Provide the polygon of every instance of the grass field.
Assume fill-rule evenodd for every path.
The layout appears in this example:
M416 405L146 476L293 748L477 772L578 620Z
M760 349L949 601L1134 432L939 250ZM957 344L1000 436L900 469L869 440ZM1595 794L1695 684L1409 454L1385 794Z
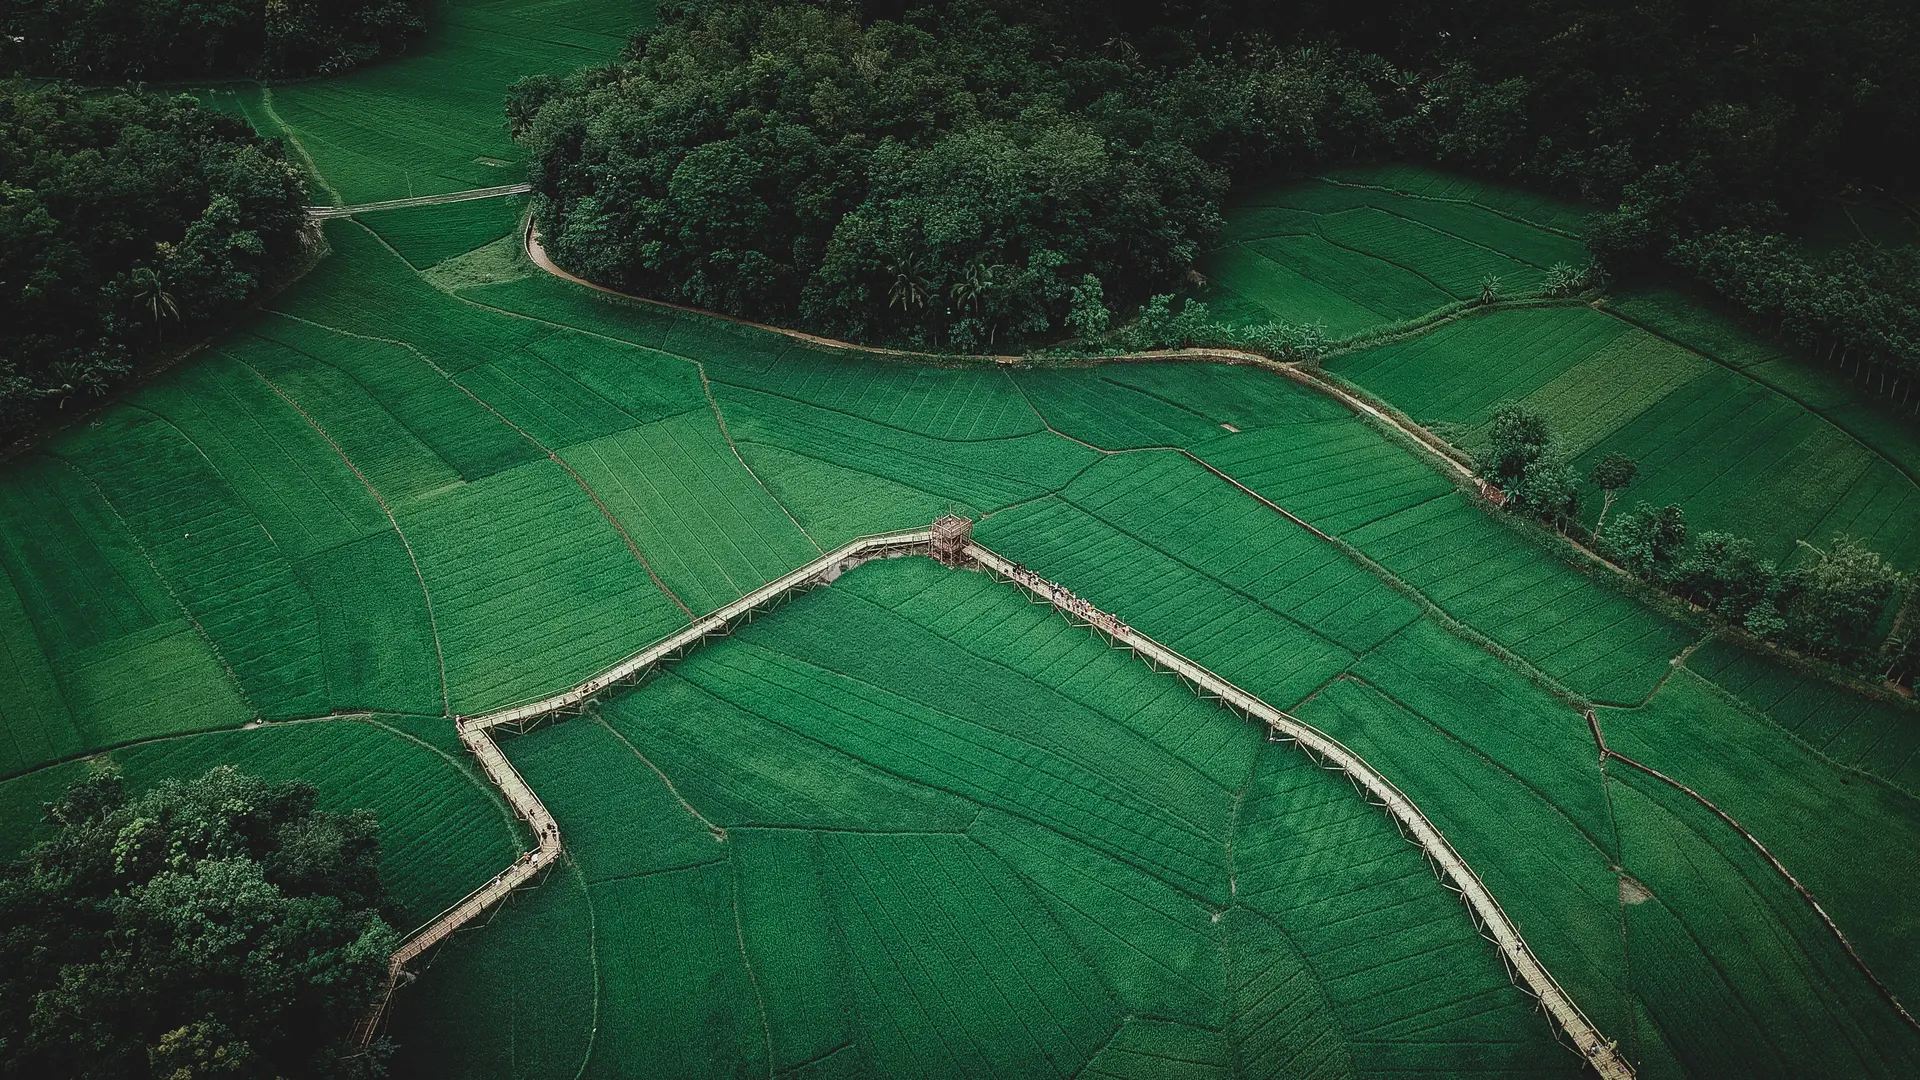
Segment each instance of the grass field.
M1513 400L1544 415L1569 458L1582 473L1607 452L1623 452L1641 462L1641 474L1626 498L1682 505L1693 527L1753 536L1773 558L1789 556L1800 538L1824 544L1838 533L1861 538L1905 567L1920 562L1920 493L1909 465L1920 448L1910 429L1873 429L1876 445L1863 441L1775 387L1602 311L1583 306L1504 311L1461 320L1424 336L1333 360L1329 368L1426 424L1445 424L1469 450L1483 444L1485 423L1498 404ZM1600 504L1589 490L1587 521L1592 524Z
M399 209L361 214L357 219L403 257L416 270L427 270L497 241L515 231L528 207L525 195L458 202L425 214L413 209Z
M77 753L176 733L362 708L419 715L406 730L445 739L444 719L561 689L730 598L855 535L919 524L949 507L978 515L983 539L1362 750L1432 813L1593 1018L1651 1064L1747 1060L1733 1033L1685 1023L1679 998L1632 973L1711 964L1740 932L1824 946L1708 826L1710 888L1655 890L1670 922L1621 908L1616 793L1568 696L1660 710L1672 660L1705 635L1648 611L1485 517L1432 468L1311 389L1256 369L1163 364L1056 370L923 369L794 346L777 336L596 297L531 272L471 230L437 264L403 238L462 237L458 204L329 225L335 256L217 347L0 473L0 563L8 570L2 658L25 691L4 704L14 779L0 804L31 807ZM1472 1044L1475 1068L1523 1053L1481 991L1460 990L1456 1041L1410 1017L1356 1025L1338 1019L1388 998L1376 977L1450 978L1466 960L1382 965L1376 942L1426 938L1353 920L1334 885L1408 855L1347 796L1245 733L1206 738L1192 697L1109 653L1089 669L1059 623L970 579L892 563L847 579L586 719L516 742L510 752L561 819L577 861L443 954L397 1022L421 1070L631 1073L683 1029L712 1034L658 1059L689 1072L713 1062L854 1072L926 1059L956 1070L1033 1071L1069 1060L1095 1074L1132 1075L1161 1053L1206 1068L1387 1072ZM1876 704L1821 742L1843 697L1712 646L1687 661L1754 715L1745 753L1809 754L1906 783L1911 710ZM1878 1063L1906 1061L1876 1002L1842 980L1832 1010L1767 1013ZM1881 878L1822 878L1850 935L1873 917L1856 898L1906 888L1904 864L1885 859ZM613 1020L658 985L677 1003L725 1002L689 1028L665 1015ZM912 938L898 920L971 881L999 883ZM1768 1001L1786 967L1729 968L1718 992ZM487 876L408 855L395 880L438 879L458 893ZM1017 993L1057 994L1069 970L1073 1007L1031 1029ZM1418 912L1433 887L1420 871L1364 886ZM1718 930L1714 905L1737 883L1755 913ZM1795 870L1824 856L1764 816ZM1301 1012L1264 1023L1234 1003L1283 999ZM978 940L1000 951L962 970L945 950ZM764 1030L759 1009L783 994L791 1021ZM1700 777L1711 798L1744 782L1735 770ZM1889 811L1843 786L1853 816ZM1781 1059L1827 1067L1810 1042ZM663 973L658 955L704 958Z
M1510 295L1538 288L1546 270L1555 264L1585 265L1588 254L1577 239L1580 213L1570 206L1408 166L1337 171L1312 181L1237 192L1229 204L1227 229L1200 265L1210 284L1203 295L1221 314L1244 322L1320 323L1335 338L1414 318L1453 303L1479 296L1484 279L1496 276Z
M1641 477L1626 498L1683 505L1695 527L1752 536L1774 558L1792 557L1799 539L1824 545L1840 533L1863 539L1904 567L1920 566L1920 441L1911 424L1833 374L1781 352L1715 309L1669 286L1639 285L1611 292L1602 303L1476 313L1407 339L1339 356L1328 368L1473 452L1481 446L1492 410L1511 400L1546 415L1564 451L1583 472L1607 452L1624 452L1640 461ZM1339 169L1321 177L1236 194L1221 245L1202 262L1210 281L1201 295L1229 320L1322 323L1337 338L1412 320L1478 295L1481 280L1494 274L1510 296L1534 289L1547 266L1588 262L1579 236L1582 207L1407 165ZM1592 525L1601 501L1590 491L1585 520Z

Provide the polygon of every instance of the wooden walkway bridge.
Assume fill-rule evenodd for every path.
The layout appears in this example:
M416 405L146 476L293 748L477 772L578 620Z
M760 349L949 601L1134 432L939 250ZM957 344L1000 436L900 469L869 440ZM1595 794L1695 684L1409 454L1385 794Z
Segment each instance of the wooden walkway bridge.
M433 195L419 196L346 206L312 205L305 208L308 216L316 220L350 217L360 213L432 205L440 205L496 198L531 192L531 185L526 182Z
M534 836L536 844L493 878L408 935L389 960L389 995L355 1027L354 1040L364 1046L377 1034L392 990L403 980L409 965L557 862L563 848L557 823L501 750L491 731L501 726L521 730L546 719L581 710L594 697L614 687L637 680L650 669L713 636L726 633L735 622L797 590L829 581L847 568L873 558L927 551L933 533L927 528L860 537L752 591L565 692L471 717L454 717L459 737L479 766Z
M1278 709L1054 583L976 543L968 543L964 552L972 562L1054 606L1070 619L1095 630L1237 712L1265 724L1273 734L1297 744L1327 768L1343 773L1369 801L1385 810L1404 835L1421 848L1443 883L1460 896L1482 934L1495 946L1514 982L1536 998L1556 1029L1564 1034L1602 1080L1630 1080L1635 1072L1540 963L1489 890L1439 830L1407 796L1357 754L1324 732Z
M1514 982L1536 998L1556 1030L1564 1034L1602 1080L1631 1080L1635 1072L1538 961L1490 891L1419 808L1367 762L1326 733L1278 709L1054 583L972 541L964 529L956 536L944 519L933 527L861 537L751 592L566 692L477 716L455 718L461 740L536 838L537 847L408 937L390 959L390 987L399 984L408 965L556 862L563 848L557 824L493 739L492 728L523 729L550 717L576 711L610 688L634 681L656 665L730 629L734 623L794 591L832 580L843 570L873 558L928 553L950 567L974 566L1015 584L1079 624L1090 627L1237 712L1266 725L1271 734L1296 743L1327 768L1341 772L1424 852L1442 882L1460 896L1483 936L1494 945ZM385 1001L355 1032L363 1045L377 1033Z

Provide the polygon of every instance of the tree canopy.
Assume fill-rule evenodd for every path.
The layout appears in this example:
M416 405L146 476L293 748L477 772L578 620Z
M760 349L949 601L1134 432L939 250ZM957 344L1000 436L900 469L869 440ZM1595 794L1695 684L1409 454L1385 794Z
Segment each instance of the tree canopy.
M74 1077L116 1080L356 1078L380 1075L383 1047L364 1052L346 1046L347 1033L384 990L386 961L398 937L383 918L376 824L369 813L339 814L316 809L316 790L300 783L273 785L222 766L194 780L165 782L145 794L130 797L118 776L100 773L73 785L45 813L57 832L18 862L0 868L0 1077Z
M393 52L425 27L423 0L0 0L0 73L41 75L100 83L225 75L277 78L335 74Z
M1104 323L1101 310L1127 308L1176 285L1216 230L1230 170L1292 147L1308 157L1351 141L1343 103L1365 89L1358 78L1319 57L1285 58L1271 49L1232 65L1197 59L1174 81L1153 69L1129 42L1089 43L1071 11L1003 10L964 0L883 19L847 1L727 0L661 6L659 27L636 35L623 62L560 79L542 76L516 84L508 103L509 127L531 146L539 227L556 259L591 279L730 313L792 322L862 340L973 350L1072 327L1083 333Z
M1093 6L1058 0L826 0L685 0L661 5L659 27L638 36L619 65L519 84L508 103L509 125L533 147L541 226L558 259L590 278L728 312L796 322L849 337L959 348L1099 326L1090 274L1104 310L1125 310L1174 287L1217 223L1218 198L1236 175L1308 170L1331 157L1409 156L1552 188L1599 203L1589 241L1616 271L1680 270L1760 315L1800 345L1920 375L1920 311L1912 257L1860 244L1835 257L1809 255L1785 230L1816 199L1869 184L1909 184L1920 110L1920 24L1899 0L1652 0L1623 7L1600 0L1264 4L1246 0L1128 0ZM1592 283L1587 272L1557 267L1549 289L1567 295Z
M240 306L300 256L306 185L276 140L260 140L244 122L202 107L186 97L137 92L83 93L75 88L0 81L0 431L72 399L103 394L126 376L143 356L188 340L212 321Z

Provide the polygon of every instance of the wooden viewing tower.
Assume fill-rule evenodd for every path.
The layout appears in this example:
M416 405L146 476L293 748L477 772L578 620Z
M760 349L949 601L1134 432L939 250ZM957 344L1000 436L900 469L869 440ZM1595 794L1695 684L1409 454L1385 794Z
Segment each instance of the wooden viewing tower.
M931 525L930 555L937 561L948 568L959 568L972 562L966 551L971 543L971 532L973 521L969 518L949 513L938 517Z

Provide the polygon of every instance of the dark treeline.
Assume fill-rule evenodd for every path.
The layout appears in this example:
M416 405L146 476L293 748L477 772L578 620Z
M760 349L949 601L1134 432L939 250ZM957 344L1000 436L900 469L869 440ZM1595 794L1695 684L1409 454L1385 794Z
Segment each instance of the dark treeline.
M143 358L200 333L214 320L235 310L300 257L305 184L275 141L261 140L244 122L198 106L191 99L138 92L86 93L58 86L37 88L18 81L0 83L0 433L75 400L102 395L127 376Z
M1259 27L1294 42L1329 40L1394 59L1417 94L1455 109L1427 150L1435 160L1579 196L1609 209L1594 218L1586 240L1614 273L1678 272L1734 302L1789 344L1860 377L1870 390L1911 403L1920 372L1920 261L1911 249L1888 251L1865 239L1824 255L1795 240L1793 226L1823 197L1856 196L1868 188L1910 193L1920 160L1920 20L1909 0L1488 0L1474 5L1405 0L1379 5L1270 5L1244 0L1123 4L1116 18L1133 31L1176 48L1183 38L1152 28L1173 15L1192 21L1199 42L1219 42L1224 27Z
M1754 637L1897 682L1911 683L1920 657L1920 604L1912 578L1854 539L1837 535L1824 548L1804 543L1785 566L1763 557L1752 540L1713 530L1690 535L1682 506L1638 504L1629 512L1608 518L1614 503L1637 480L1638 463L1619 453L1606 454L1583 479L1564 459L1544 418L1509 402L1495 411L1478 463L1481 478L1498 491L1503 509L1537 520L1584 542L1638 578L1700 607ZM1581 528L1581 504L1589 489L1599 492L1603 504L1591 534ZM1891 609L1904 592L1906 600L1897 613Z
M827 0L689 0L662 6L660 28L637 36L624 62L565 80L532 79L510 101L513 128L534 147L542 226L562 260L593 277L737 313L783 318L865 338L958 346L1065 329L1075 290L1097 277L1108 308L1125 309L1179 285L1184 261L1207 239L1220 195L1233 180L1307 171L1324 160L1393 157L1435 161L1581 197L1601 205L1589 241L1615 272L1679 271L1715 287L1806 346L1905 371L1913 352L1912 275L1866 247L1818 260L1785 237L1793 219L1820 197L1873 184L1905 184L1920 121L1920 23L1901 0L1604 3L1600 0L1269 4L1248 0L1167 0L1088 5L1059 0Z
M509 128L532 148L539 228L559 261L592 279L735 314L792 322L855 339L967 350L1035 338L1072 326L1082 330L1176 287L1220 224L1219 206L1234 174L1385 151L1435 122L1399 96L1392 66L1339 53L1254 44L1238 54L1185 54L1174 70L1081 12L1035 6L1003 10L966 0L878 19L854 3L722 0L662 5L659 26L636 36L623 62L568 77L524 79L508 98Z
M0 870L0 1077L117 1080L368 1080L385 1075L386 1041L365 1049L349 1045L349 1031L385 991L387 958L396 944L379 875L377 824L368 813L340 814L318 809L316 789L299 783L273 785L223 766L195 779L169 782L132 796L114 774L97 774L74 784L45 811L54 836Z
M97 84L210 76L295 77L338 73L397 50L424 27L423 0L0 0L0 73L57 77Z

